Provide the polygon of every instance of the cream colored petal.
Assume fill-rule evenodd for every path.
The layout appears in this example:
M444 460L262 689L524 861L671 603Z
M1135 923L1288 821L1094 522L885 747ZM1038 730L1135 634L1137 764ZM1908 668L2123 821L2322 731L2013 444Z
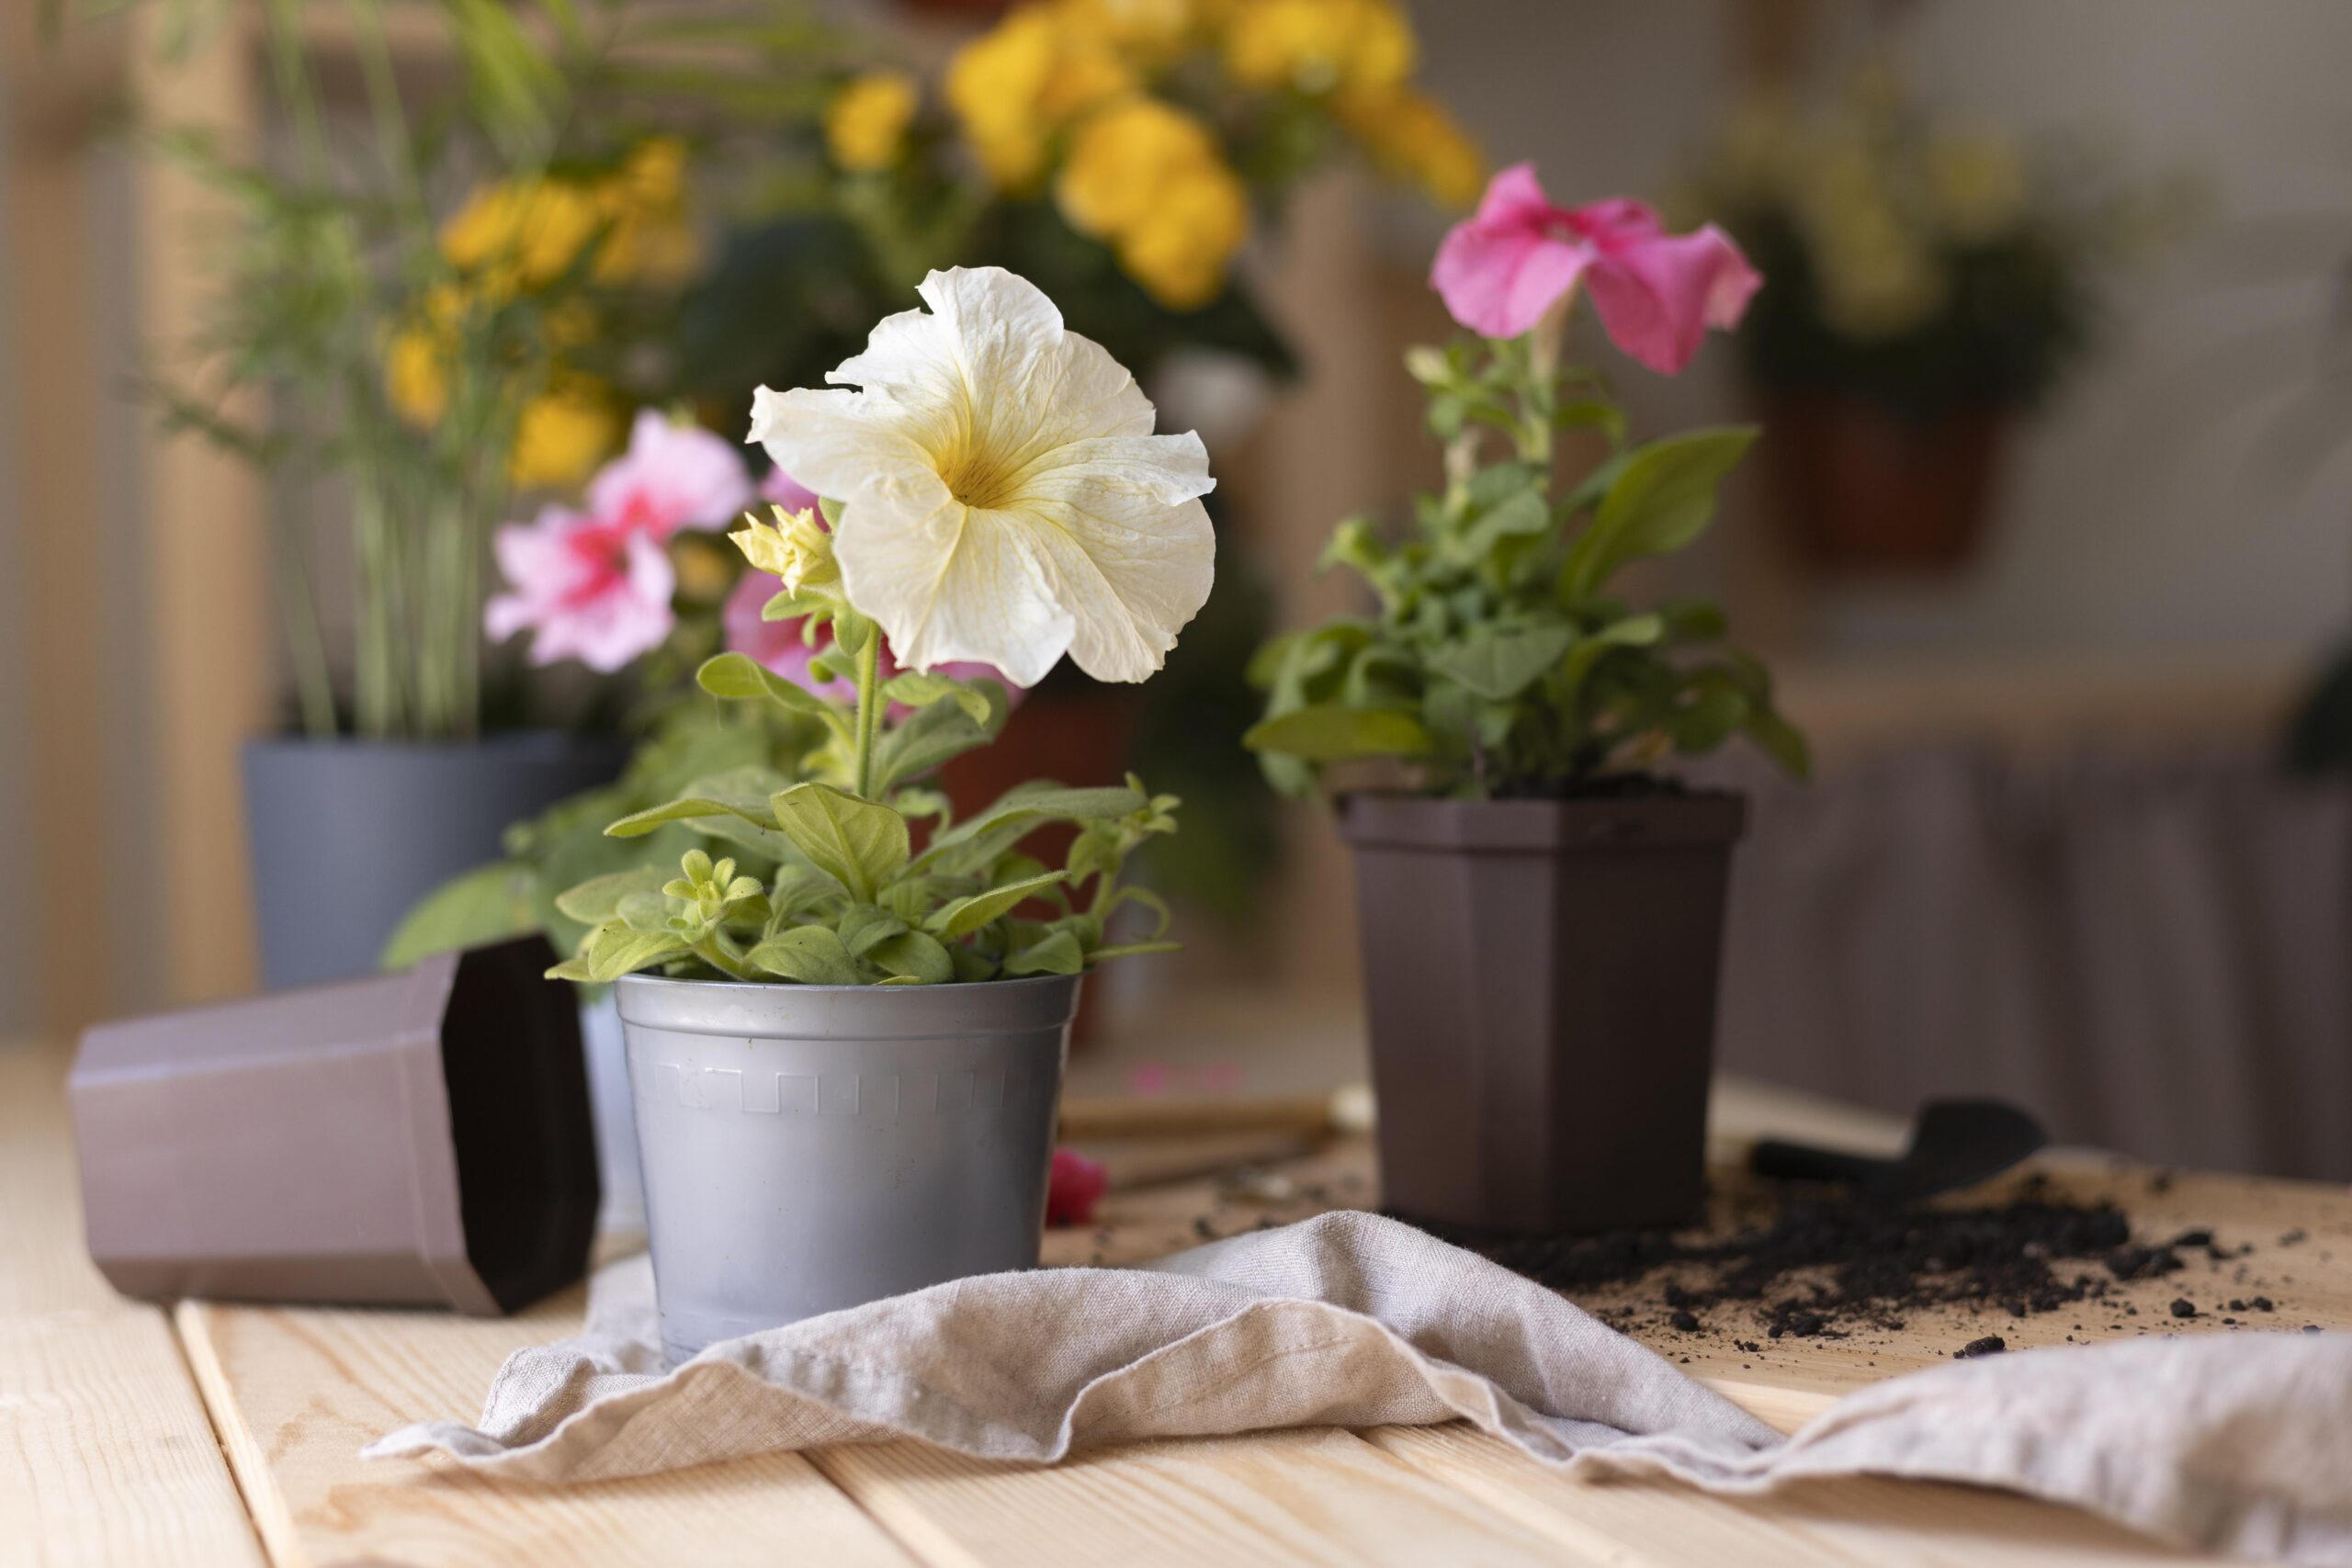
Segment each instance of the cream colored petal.
M1054 595L1075 617L1069 652L1081 668L1097 680L1138 682L1160 668L1179 632L1204 604L1214 579L1214 536L1199 497L1213 488L1201 442L1191 434L1123 437L1071 443L1025 476L1014 505L1027 520L1034 545L1048 564Z
M1070 612L1055 601L1047 569L1023 529L995 514L972 511L951 500L918 518L853 508L835 547L849 601L882 626L899 663L919 670L964 660L992 664L1024 688L1042 679L1070 644L1074 625Z
M888 409L854 392L801 389L780 392L763 387L755 394L750 438L762 444L779 467L807 489L841 502L886 487L914 492L913 506L926 512L944 491L930 453Z
M1154 412L1127 370L1093 341L1066 330L1061 314L1047 296L1025 279L999 267L933 271L920 288L950 339L968 399L967 442L1001 465L1020 466L1056 445L1089 436L1148 434Z

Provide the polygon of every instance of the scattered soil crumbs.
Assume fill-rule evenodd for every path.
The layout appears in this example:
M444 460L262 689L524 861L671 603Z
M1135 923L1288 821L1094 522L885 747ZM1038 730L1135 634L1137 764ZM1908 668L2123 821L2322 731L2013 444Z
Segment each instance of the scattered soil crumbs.
M2185 1253L2221 1261L2250 1251L2218 1247L2210 1232L2190 1230L2160 1241L2134 1237L2127 1215L2111 1202L2078 1203L2056 1196L2044 1178L2028 1176L1996 1205L1885 1207L1810 1188L1774 1189L1768 1184L1734 1199L1728 1235L1645 1230L1555 1239L1437 1232L1577 1301L1616 1327L1754 1333L1770 1340L1844 1338L1863 1331L1900 1331L1911 1313L1950 1307L2023 1317L2109 1300L2120 1282L2162 1277L2186 1268ZM2007 1349L2000 1336L1983 1336L1958 1352L1973 1358ZM2177 1317L2197 1314L2184 1297L2170 1307ZM1758 1341L1742 1337L1730 1342L1744 1352L1761 1348ZM2119 1301L2109 1304L2110 1314L2137 1315L2137 1309Z

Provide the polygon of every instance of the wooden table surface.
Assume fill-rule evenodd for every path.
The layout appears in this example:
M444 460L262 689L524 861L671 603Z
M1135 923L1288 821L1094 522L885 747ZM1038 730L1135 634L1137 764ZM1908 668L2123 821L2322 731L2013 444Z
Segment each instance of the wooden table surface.
M970 1564L1226 1563L2112 1564L2197 1562L2066 1509L1973 1489L1865 1479L1804 1483L1766 1498L1714 1498L1669 1482L1569 1482L1467 1427L1328 1429L1136 1445L1044 1469L985 1464L908 1442L779 1455L653 1477L560 1487L492 1482L435 1465L358 1461L363 1443L413 1419L472 1416L505 1354L574 1331L583 1298L577 1288L510 1320L481 1322L422 1312L266 1308L187 1303L169 1310L118 1298L88 1264L82 1243L59 1048L0 1045L0 1563L328 1564L653 1563ZM2285 1325L2352 1325L2352 1197L2335 1188L2187 1175L2161 1183L2110 1160L2049 1161L2070 1191L2129 1191L2134 1220L2269 1244L2250 1261ZM1051 1235L1049 1261L1144 1257L1250 1224L1371 1198L1369 1149L1345 1139L1268 1170L1279 1182L1192 1179L1113 1193L1097 1226ZM1940 1359L1987 1325L1961 1315L1921 1314L1900 1341L1785 1341L1751 1353L1666 1332L1658 1347L1773 1424L1790 1428L1849 1388ZM1719 1093L1718 1134L1840 1132L1883 1144L1888 1124L1742 1085ZM2158 1303L2208 1282L2195 1272L2141 1286L2149 1332L2228 1332L2214 1314L2177 1326ZM2059 1341L2075 1320L2064 1313L1998 1327L2015 1345Z

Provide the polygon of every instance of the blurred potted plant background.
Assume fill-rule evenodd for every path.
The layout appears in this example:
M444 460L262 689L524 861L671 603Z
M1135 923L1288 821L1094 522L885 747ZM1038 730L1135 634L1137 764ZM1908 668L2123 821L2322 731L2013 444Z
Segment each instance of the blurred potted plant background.
M407 906L447 875L497 852L503 826L616 771L619 745L551 728L550 689L485 663L482 626L488 531L518 496L572 484L619 442L630 406L669 381L671 321L701 249L687 216L689 172L742 122L807 110L813 32L704 7L545 4L185 3L166 6L158 48L185 52L218 28L251 28L265 49L281 130L260 151L235 149L187 127L146 127L144 145L209 183L228 220L203 241L214 287L196 341L155 346L167 367L152 378L162 417L271 469L280 484L271 527L295 721L287 736L254 740L245 753L246 796L266 980L276 987L367 970ZM307 49L305 29L331 23L351 36L361 113L336 113ZM386 18L395 9L404 26L437 26L456 71L425 78L396 69ZM328 628L346 603L353 633L347 662L331 651Z
M1835 100L1808 116L1782 98L1757 99L1738 109L1696 165L1686 197L1692 215L1722 223L1773 280L1738 339L1743 367L1775 435L1768 457L1796 545L1818 565L1871 571L1940 572L1966 561L1978 547L2015 423L2044 400L2093 340L2100 275L2154 244L2182 219L2192 196L2181 182L2129 183L2106 161L2071 145L1938 122L1887 64L1855 71Z

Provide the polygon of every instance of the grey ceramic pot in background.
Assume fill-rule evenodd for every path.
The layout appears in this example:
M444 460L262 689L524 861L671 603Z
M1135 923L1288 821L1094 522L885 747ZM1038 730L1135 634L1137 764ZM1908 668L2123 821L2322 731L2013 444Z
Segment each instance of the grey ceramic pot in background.
M277 990L373 972L388 939L413 906L445 880L500 856L505 828L571 795L611 780L627 757L615 740L532 730L452 744L281 738L248 742L243 753L245 806L264 984Z
M1376 1099L1383 1204L1406 1217L1482 1230L1549 1235L1680 1223L1696 1217L1703 1196L1704 1135L1728 864L1746 811L1737 795L1691 795L1556 801L1459 801L1366 794L1344 802L1341 829L1351 848Z
M927 987L823 987L673 980L637 975L616 983L624 1026L664 1354L673 1364L718 1341L961 1277L1035 1267L1038 1257L1061 1076L1080 981L1076 976Z

